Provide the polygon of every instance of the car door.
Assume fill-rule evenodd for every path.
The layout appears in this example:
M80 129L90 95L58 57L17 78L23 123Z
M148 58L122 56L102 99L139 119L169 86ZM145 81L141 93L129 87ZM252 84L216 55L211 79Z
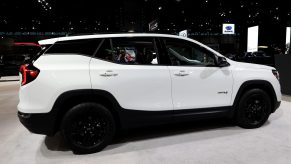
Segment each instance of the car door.
M233 82L231 72L228 67L218 67L216 63L216 56L211 52L205 48L191 41L182 39L166 38L162 38L165 46L164 46L171 60L172 66L169 66L172 82L172 96L174 108L176 110L200 108L208 108L215 107L230 106L232 87Z
M93 89L101 89L110 92L115 98L123 109L152 112L159 111L173 110L173 107L171 95L171 83L170 74L167 66L160 65L158 53L155 43L155 39L150 37L119 37L117 38L105 39L96 54L92 59L90 63L90 71L92 86Z

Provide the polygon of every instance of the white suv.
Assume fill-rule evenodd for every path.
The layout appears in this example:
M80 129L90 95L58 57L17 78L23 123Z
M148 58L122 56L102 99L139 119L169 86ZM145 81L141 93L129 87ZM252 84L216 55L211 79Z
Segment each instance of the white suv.
M278 72L272 67L236 62L226 58L217 52L194 40L177 36L160 34L106 34L100 35L73 36L50 39L39 41L44 49L42 53L29 64L22 66L20 70L21 79L21 87L19 93L20 101L18 105L18 115L21 122L32 132L41 134L52 135L60 130L73 151L77 153L90 153L99 151L109 144L117 130L148 125L163 124L180 121L189 121L195 119L215 117L226 117L233 118L239 126L246 128L257 128L264 124L271 113L279 107L281 100L281 96Z

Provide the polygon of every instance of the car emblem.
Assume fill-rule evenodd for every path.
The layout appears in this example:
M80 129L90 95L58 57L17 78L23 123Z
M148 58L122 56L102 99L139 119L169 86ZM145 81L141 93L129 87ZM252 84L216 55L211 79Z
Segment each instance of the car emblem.
M232 31L232 26L226 26L226 28L225 26L226 30L230 31L231 29Z

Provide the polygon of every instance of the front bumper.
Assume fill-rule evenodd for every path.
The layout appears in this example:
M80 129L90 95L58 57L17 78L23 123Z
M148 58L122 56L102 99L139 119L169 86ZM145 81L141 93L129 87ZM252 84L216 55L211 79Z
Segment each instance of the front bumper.
M273 113L280 107L281 101L276 101L274 105L274 108L272 112Z
M45 113L37 114L23 113L18 111L18 117L20 121L29 131L33 133L40 134L48 135L50 136L55 134L56 130L56 115L53 113Z

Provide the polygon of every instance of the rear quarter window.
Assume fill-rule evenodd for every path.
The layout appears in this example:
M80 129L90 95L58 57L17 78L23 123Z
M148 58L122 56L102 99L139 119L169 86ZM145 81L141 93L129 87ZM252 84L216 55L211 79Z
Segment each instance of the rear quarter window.
M50 44L46 45L41 45L41 50L32 58L28 61L25 63L33 63L42 55L48 50L50 46L53 46Z

